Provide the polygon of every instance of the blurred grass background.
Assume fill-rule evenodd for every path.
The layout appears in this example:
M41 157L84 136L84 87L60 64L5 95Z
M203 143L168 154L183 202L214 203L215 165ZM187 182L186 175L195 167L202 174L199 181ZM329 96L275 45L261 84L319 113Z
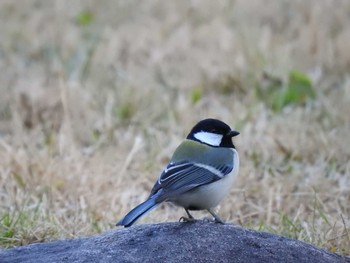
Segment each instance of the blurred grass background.
M241 0L143 1L85 1L1 0L0 8L0 246L5 247L94 234L113 228L116 221L145 198L176 147L197 121L209 117L220 118L242 134L234 139L241 158L240 174L229 197L221 204L219 214L229 222L251 228L296 238L344 255L350 255L350 136L350 51L350 2L346 0L245 1ZM175 221L184 214L184 210L165 203L142 219L140 223ZM200 218L208 214L199 212L195 215Z

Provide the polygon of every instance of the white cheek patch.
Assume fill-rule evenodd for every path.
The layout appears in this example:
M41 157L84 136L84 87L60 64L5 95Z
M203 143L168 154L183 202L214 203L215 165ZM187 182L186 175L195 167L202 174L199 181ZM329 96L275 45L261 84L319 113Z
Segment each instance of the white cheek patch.
M223 136L223 135L207 132L205 132L201 131L194 134L194 137L198 140L204 143L214 146L219 146L221 143Z

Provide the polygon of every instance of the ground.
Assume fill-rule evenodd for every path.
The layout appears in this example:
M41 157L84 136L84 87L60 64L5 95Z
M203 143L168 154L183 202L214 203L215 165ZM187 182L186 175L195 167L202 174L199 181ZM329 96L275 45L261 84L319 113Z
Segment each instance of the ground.
M258 230L276 233L299 239L344 255L350 255L350 152L349 148L350 110L350 54L347 49L350 38L350 2L345 0L291 1L226 0L216 1L43 1L25 0L20 3L6 0L0 2L0 95L0 245L4 247L93 234L111 229L122 216L147 197L151 188L177 146L197 121L209 117L219 118L241 133L234 141L240 155L241 169L231 193L218 209L220 216L229 222ZM165 203L144 217L139 223L175 221L185 214L183 210ZM199 211L195 216L200 218L208 215Z

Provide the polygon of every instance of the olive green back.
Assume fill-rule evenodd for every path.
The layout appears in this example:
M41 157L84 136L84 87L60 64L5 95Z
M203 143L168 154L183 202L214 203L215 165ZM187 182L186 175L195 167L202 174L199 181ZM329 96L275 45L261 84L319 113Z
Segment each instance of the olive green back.
M196 162L207 164L214 164L215 166L223 164L228 164L233 161L233 153L232 149L228 148L223 148L213 147L191 140L186 140L182 143L181 143L175 151L170 161L174 163L188 160L192 160Z

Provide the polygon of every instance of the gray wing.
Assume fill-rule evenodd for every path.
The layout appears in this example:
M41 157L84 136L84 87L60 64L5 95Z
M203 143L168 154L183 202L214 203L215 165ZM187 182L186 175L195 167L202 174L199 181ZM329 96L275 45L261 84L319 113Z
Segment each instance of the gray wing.
M162 195L165 199L174 195L178 195L193 189L199 186L211 183L221 179L228 174L233 170L233 164L228 164L216 166L211 166L199 163L185 161L178 163L170 163L161 175L152 190L151 195L155 194L157 192L162 189Z

